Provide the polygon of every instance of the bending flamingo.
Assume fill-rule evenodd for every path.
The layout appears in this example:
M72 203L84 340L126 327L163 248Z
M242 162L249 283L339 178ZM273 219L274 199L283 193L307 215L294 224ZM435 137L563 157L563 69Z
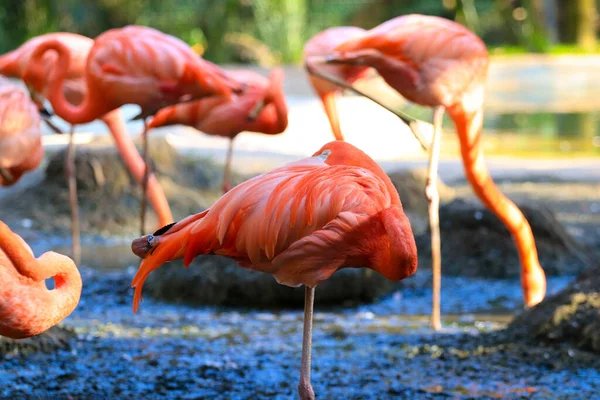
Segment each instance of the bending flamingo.
M153 114L159 109L188 98L204 97L212 95L230 96L233 91L241 91L241 85L234 81L227 79L217 67L200 58L181 40L151 28L136 26L129 26L122 28L109 30L96 38L90 50L84 68L84 97L79 105L71 104L65 96L63 91L71 63L68 48L58 40L49 40L37 46L32 55L30 64L24 78L27 83L34 74L43 74L41 61L47 51L53 50L58 53L58 59L48 76L47 97L57 115L73 125L90 122L125 104L138 104L141 108L141 116L144 120L144 159L147 161L147 147L145 118ZM141 220L142 230L144 232L146 188L148 165L146 161L145 175L143 179L142 213Z
M304 58L306 63L310 65L315 69L340 79L349 84L351 84L363 77L367 73L368 67L345 65L325 65L312 62L312 60L329 55L339 45L348 40L356 38L365 34L366 30L356 27L333 27L320 32L311 38L304 46ZM328 117L334 136L338 140L345 140L341 130L336 107L335 98L337 93L344 89L328 81L317 77L311 74L309 78L311 84L321 100L325 111Z
M86 87L83 80L86 60L94 41L87 37L75 34L58 32L42 35L29 40L15 50L0 56L0 74L22 80L30 64L31 57L37 46L52 40L58 40L68 48L70 53L70 63L63 89L65 98L72 104L77 105L81 104L86 95ZM121 158L129 171L138 184L142 184L144 173L144 162L127 132L120 110L115 110L101 117L102 121L107 125L115 142ZM43 110L43 101L42 97L47 96L47 92L50 73L58 58L54 52L45 52L43 59L43 69L37 68L30 69L26 83L31 89L39 108ZM73 255L75 262L79 261L79 233L77 218L77 204L74 157L74 147L71 140L66 156L67 168L67 177L69 184L72 213ZM169 223L173 220L170 208L165 195L155 176L151 175L148 181L148 198L158 217L160 226Z
M486 206L498 216L509 230L516 243L521 265L521 280L525 306L533 306L544 299L546 287L545 274L539 263L535 242L530 226L520 210L498 190L488 172L479 141L483 124L484 85L488 67L488 52L482 40L460 24L438 17L418 15L407 15L390 20L374 28L358 38L347 41L339 46L329 55L329 62L350 65L369 66L375 68L388 84L394 88L409 101L434 108L434 132L426 193L429 201L430 223L432 235L432 255L434 280L432 326L438 330L440 326L439 296L441 269L438 215L439 197L436 186L441 123L444 111L448 112L457 129L466 176L476 194Z
M4 78L0 76L0 186L9 186L15 184L25 172L32 170L38 167L43 158L44 150L41 139L40 117L35 105L23 90Z
M34 258L31 248L17 235L10 230L4 223L0 221L0 288L0 335L16 339L26 338L40 334L58 323L71 314L79 302L82 286L82 282L78 269L71 259L63 255L52 252L45 253L38 258ZM54 278L55 287L52 291L46 288L45 279Z
M279 283L290 286L306 285L302 363L299 391L301 399L314 399L310 378L313 299L315 287L343 267L367 267L392 280L401 280L413 274L417 267L417 252L410 224L403 211L399 196L390 179L378 165L362 151L343 141L335 141L325 145L311 157L287 165L249 180L233 188L207 210L165 227L155 233L135 240L132 245L133 252L143 259L132 284L135 288L134 301L134 313L138 309L143 284L148 275L167 261L183 257L186 267L199 254L216 254L234 259L243 267L272 274Z
M191 126L207 134L230 138L224 172L223 191L227 192L231 187L231 162L233 150L233 141L238 134L244 131L257 132L267 134L280 134L287 128L288 121L287 108L283 91L283 69L274 69L268 79L252 71L228 71L227 75L247 85L244 93L228 98L208 98L175 105L159 110L149 124L148 129L163 126L178 124ZM249 118L258 105L261 110L255 118Z

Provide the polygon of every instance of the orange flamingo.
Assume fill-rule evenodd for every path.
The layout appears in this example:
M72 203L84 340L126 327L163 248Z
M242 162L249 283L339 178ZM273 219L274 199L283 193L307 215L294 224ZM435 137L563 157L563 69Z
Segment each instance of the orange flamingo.
M409 101L434 108L434 129L426 193L429 203L430 223L432 235L432 252L434 280L432 326L438 330L440 326L439 299L441 268L438 214L439 197L436 186L441 123L445 109L455 124L460 142L462 158L467 178L476 194L486 206L496 214L510 231L516 243L521 263L521 280L525 306L533 306L544 299L546 288L545 274L540 265L533 235L530 226L520 210L500 192L494 183L484 162L483 152L479 142L483 123L484 86L489 62L487 50L481 39L460 24L438 17L418 15L407 15L390 20L374 28L358 38L349 40L337 47L328 57L328 61L335 64L369 66L375 68L388 84L394 88Z
M35 105L30 99L25 92L8 80L0 76L0 186L9 186L15 184L25 172L32 170L38 167L44 155L44 150L41 140L40 117Z
M366 30L356 27L333 27L320 32L307 41L304 47L304 60L314 69L340 79L344 82L351 84L364 77L369 68L361 66L341 65L326 65L315 63L311 61L330 54L339 45L348 40L357 38L365 34ZM312 86L320 98L322 102L336 140L344 140L341 130L335 102L335 98L337 93L343 90L340 86L311 74L310 73L309 79Z
M0 335L16 339L26 338L40 334L58 323L71 314L79 302L82 286L81 276L74 262L66 256L52 252L45 253L38 258L34 258L32 250L22 238L11 231L4 223L0 220L0 288ZM45 283L45 279L54 278L55 286L54 290L48 290Z
M58 40L68 48L70 53L70 61L69 68L63 89L65 98L71 103L76 105L81 104L86 94L86 87L83 81L86 60L94 41L84 36L76 34L59 32L42 35L29 40L15 50L0 56L0 74L22 80L30 64L31 57L37 46L52 40ZM116 144L119 153L127 168L135 180L141 185L144 177L144 161L137 150L132 140L128 134L120 111L116 110L104 115L101 119L108 127ZM39 109L43 110L43 101L42 97L47 96L47 92L50 72L57 59L56 53L46 52L43 58L43 69L34 68L29 72L27 84L30 86L33 98L37 101ZM151 175L148 180L148 186L147 195L158 217L160 226L174 221L165 195L155 176ZM76 186L76 181L68 175L72 213L73 255L75 261L79 263L79 237ZM71 171L75 176L74 154L75 150L71 140L66 156L67 166L67 171ZM45 121L50 124L50 120Z
M205 133L230 138L224 172L223 191L227 192L231 187L231 162L233 150L233 141L238 134L244 131L248 131L269 134L280 134L286 129L288 123L287 108L283 91L283 69L274 69L268 79L254 72L243 70L226 72L227 75L247 85L244 93L230 98L209 98L178 104L159 110L149 124L148 129L163 126L178 124L192 126ZM257 116L252 116L254 111L259 112Z
M183 257L186 267L200 254L215 254L232 258L243 267L272 274L279 283L289 286L306 285L304 329L302 363L299 393L302 399L314 399L310 376L313 301L315 286L327 279L336 271L345 267L367 267L392 280L401 280L413 274L417 267L417 252L410 224L403 211L399 196L388 176L374 161L359 149L343 141L335 141L325 145L311 157L287 165L244 182L225 194L209 209L135 240L132 245L133 252L143 259L131 285L135 287L134 312L138 309L143 284L149 274L167 261Z
M30 64L23 79L27 82L36 74L43 74L43 66L42 59L47 51L52 50L58 53L58 59L48 76L47 97L57 115L73 125L90 122L125 104L138 104L141 108L140 116L144 121L144 158L146 163L143 185L141 224L144 232L146 189L148 178L148 159L146 117L152 115L159 109L186 99L218 95L229 97L233 91L242 91L241 84L226 78L219 68L197 56L186 43L176 38L151 28L138 26L128 26L123 28L109 30L96 38L90 50L84 68L84 80L85 88L84 97L79 105L71 104L65 96L63 90L72 63L68 47L58 40L49 40L37 46L32 55Z

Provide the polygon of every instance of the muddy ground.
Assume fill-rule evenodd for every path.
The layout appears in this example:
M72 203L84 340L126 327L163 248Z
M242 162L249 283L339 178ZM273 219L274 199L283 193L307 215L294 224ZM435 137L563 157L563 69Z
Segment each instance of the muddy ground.
M128 287L136 268L135 259L128 254L127 244L137 233L136 188L123 184L120 189L93 181L81 197L87 221L82 224L86 254L81 270L85 283L79 308L61 324L75 335L69 341L43 339L39 352L20 351L13 346L0 342L0 398L83 399L151 398L284 399L295 397L301 348L302 313L293 301L283 309L273 309L273 304L222 306L198 306L209 298L178 304L178 299L147 295L137 316L131 312L132 290ZM548 335L515 320L510 330L504 329L523 308L513 253L496 255L510 270L503 279L484 277L487 265L466 268L466 258L447 256L442 287L444 329L434 334L428 327L431 279L425 249L419 249L424 254L417 275L361 301L333 303L317 298L313 344L313 384L318 398L379 399L405 398L428 399L494 399L597 399L600 365L595 346L584 346L573 332L561 330L563 337ZM576 248L568 244L548 282L549 296L565 290L571 300L575 275L584 269L577 251L593 262L600 254L600 184L560 181L550 176L542 180L500 181L500 189L519 202L532 202L547 209L557 218L545 227L558 223ZM68 249L68 207L60 201L61 172L54 173L56 187L28 189L17 198L0 200L0 218L29 239L36 252L50 248ZM178 218L207 206L217 197L220 180L218 165L206 179L207 161L189 159L178 166L154 160ZM417 238L426 235L427 221L417 197L405 201ZM447 205L458 200L473 201L466 183L446 182L450 186L443 197ZM520 317L526 321L553 321L553 310L547 310L542 318ZM475 209L460 215L479 219L483 218ZM200 264L185 271L201 275ZM301 289L290 289L297 298L301 298ZM109 217L108 209L117 210L118 217ZM487 234L500 234L491 224ZM103 168L107 183L112 172ZM36 349L35 340L26 349ZM39 194L50 200L41 203Z

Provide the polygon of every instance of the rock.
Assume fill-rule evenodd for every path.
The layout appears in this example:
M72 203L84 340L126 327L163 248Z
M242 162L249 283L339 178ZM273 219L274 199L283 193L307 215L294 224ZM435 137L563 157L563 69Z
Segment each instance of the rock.
M246 269L225 258L216 256L199 256L189 269L185 269L180 261L172 262L151 273L144 286L144 294L155 298L169 301L200 305L245 306L268 307L302 307L304 300L304 288L292 288L278 284L271 275ZM363 268L348 268L337 272L329 279L321 284L316 291L316 302L320 305L347 305L372 301L396 288L397 284L388 280L374 271Z
M133 179L125 168L110 138L103 138L88 144L77 146L75 162L80 212L80 225L82 234L98 233L139 234L139 197L142 189ZM180 219L190 214L199 212L209 206L220 196L222 167L207 159L192 159L179 156L163 137L151 137L149 146L153 165L152 169L158 178L166 194L175 218ZM70 236L70 211L64 165L64 151L60 151L50 157L43 182L11 197L3 198L0 202L0 219L5 220L16 219L31 219L34 229L55 234L59 231ZM149 206L149 226L156 226L156 217ZM240 182L243 178L238 174L234 174L234 183Z
M444 274L496 278L516 277L520 275L520 266L516 247L508 231L497 217L482 205L472 202L458 199L440 207L440 223L442 250L442 269ZM552 211L542 205L533 203L518 205L531 225L542 267L548 275L575 275L584 269L589 263L585 258L586 250L573 240L569 234L556 219ZM417 236L417 243L420 268L431 266L430 244L430 236L428 232Z
M0 359L8 355L26 355L38 352L50 353L60 349L68 349L70 340L76 337L75 331L56 326L37 336L31 338L16 340L0 336Z
M584 350L589 350L600 353L600 265L587 270L579 276L577 280L562 291L546 299L535 307L524 312L514 319L508 330L518 336L533 339L540 339L548 342L565 343L570 343L574 346Z

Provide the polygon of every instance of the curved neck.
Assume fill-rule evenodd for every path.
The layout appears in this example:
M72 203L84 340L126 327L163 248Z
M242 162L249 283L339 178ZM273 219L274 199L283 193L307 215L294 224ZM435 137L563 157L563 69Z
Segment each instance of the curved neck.
M21 275L34 279L31 275L31 265L35 263L36 261L31 252L26 247L21 239L14 233L10 229L7 225L0 221L0 250L4 252L7 257Z
M38 266L42 266L46 276L45 279L53 277L55 285L54 290L50 290L50 295L53 300L49 306L47 313L54 324L65 318L74 310L78 303L80 298L82 287L82 283L81 276L75 264L69 257L53 252L48 252L41 255L37 260Z
M58 53L58 59L50 74L48 85L48 99L52 105L54 112L66 121L72 124L79 124L91 122L110 111L110 108L106 106L106 102L101 101L97 89L90 87L89 77L86 70L85 80L87 89L83 102L80 105L76 106L68 102L64 95L63 87L66 76L70 66L70 52L67 47L57 40L52 40L39 45L34 52L31 58L31 64L36 65L42 65L43 56L46 51L53 50ZM25 74L24 80L26 81L27 73Z

